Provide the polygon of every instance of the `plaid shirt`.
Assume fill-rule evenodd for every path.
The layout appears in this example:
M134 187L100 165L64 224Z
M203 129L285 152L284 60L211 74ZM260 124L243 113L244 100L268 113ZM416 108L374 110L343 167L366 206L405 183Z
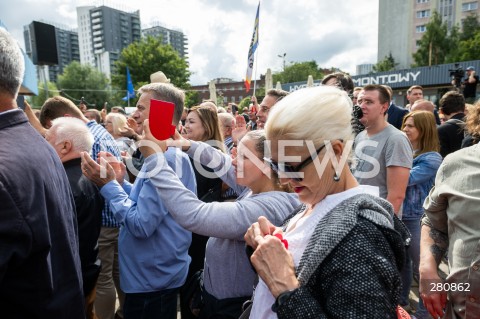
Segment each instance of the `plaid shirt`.
M88 128L94 137L94 143L92 147L92 152L91 157L96 161L98 157L98 153L101 151L106 151L114 155L117 159L121 160L120 152L116 143L112 136L106 130L103 126L98 124L93 120L86 124ZM117 228L120 226L114 217L109 207L109 203L105 200L105 206L102 212L102 227L108 227Z

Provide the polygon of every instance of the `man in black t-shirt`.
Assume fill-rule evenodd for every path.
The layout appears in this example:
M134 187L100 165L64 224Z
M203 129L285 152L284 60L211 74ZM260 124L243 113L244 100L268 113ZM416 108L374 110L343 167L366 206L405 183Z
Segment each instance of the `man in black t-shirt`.
M475 74L475 70L473 66L469 66L466 70L467 77L466 78L463 83L464 87L463 94L467 103L471 103L472 104L475 102L476 98L476 88L479 81L479 76Z

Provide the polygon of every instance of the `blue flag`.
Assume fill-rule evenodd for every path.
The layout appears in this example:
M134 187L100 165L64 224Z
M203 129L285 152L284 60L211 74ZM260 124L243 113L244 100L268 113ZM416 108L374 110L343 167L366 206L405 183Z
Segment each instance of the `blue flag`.
M121 100L124 100L125 101L135 97L135 93L129 70L128 66L127 68L127 96L126 96Z

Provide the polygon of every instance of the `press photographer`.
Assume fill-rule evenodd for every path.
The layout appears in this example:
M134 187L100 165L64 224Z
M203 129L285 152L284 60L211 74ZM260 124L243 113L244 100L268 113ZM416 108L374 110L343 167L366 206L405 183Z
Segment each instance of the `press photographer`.
M463 83L464 88L463 89L463 94L467 103L471 103L472 104L475 102L476 98L476 90L479 79L479 75L476 75L475 69L473 66L469 66L466 70L466 77Z
M462 81L463 76L464 78L465 72L462 67L457 63L455 63L455 69L450 69L449 68L450 76L452 79L451 84L456 88L460 89L462 82Z

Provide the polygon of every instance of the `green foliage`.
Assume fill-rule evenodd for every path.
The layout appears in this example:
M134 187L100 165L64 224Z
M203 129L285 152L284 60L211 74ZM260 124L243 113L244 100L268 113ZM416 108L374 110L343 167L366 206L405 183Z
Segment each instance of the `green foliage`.
M462 25L462 32L460 36L460 41L464 41L473 39L480 29L480 23L476 14L473 14L468 16L463 20Z
M426 25L426 30L419 42L417 52L413 54L416 66L423 66L435 64L441 64L445 62L445 59L451 49L448 34L447 24L441 20L441 16L435 11L434 11L430 20Z
M309 75L312 75L314 79L319 79L323 78L324 74L319 68L316 61L309 61L305 62L296 62L286 66L284 71L273 74L273 81L274 85L279 81L282 83L289 83L296 82L307 81Z
M59 95L58 90L58 89L55 83L51 82L47 82L48 90L48 97L45 91L45 87L43 82L39 83L38 90L39 94L36 96L32 96L29 100L31 106L38 109L42 107L42 106L46 100L48 98Z
M199 105L201 103L201 99L200 95L198 91L188 90L189 91L185 91L185 107L190 108L193 106Z
M415 66L425 66L431 64L440 64L458 62L478 59L478 54L480 46L480 23L476 15L470 15L464 19L461 32L459 26L453 26L448 33L446 23L442 21L440 15L436 12L434 12L430 21L426 26L426 31L420 41L417 52L413 55L415 62Z
M244 98L239 102L238 107L239 105L239 109L242 109L244 111L248 110L248 107L251 102L251 98L252 97L248 96Z
M186 89L190 88L188 82L190 74L186 60L179 57L177 52L169 45L163 45L160 38L149 36L131 44L122 50L119 58L115 63L116 70L112 75L112 85L115 89L120 90L117 94L117 98L125 96L127 84L126 73L126 68L128 65L130 72L135 91L145 84L150 83L150 75L158 71L162 71L176 87Z
M59 75L57 84L60 90L65 93L64 95L68 98L72 99L74 102L78 102L83 96L86 102L90 103L89 107L95 105L96 108L100 109L105 101L110 101L110 91L108 78L102 73L90 65L82 65L76 61L72 61L64 70L63 74Z
M390 54L383 59L383 60L378 62L377 64L373 66L373 71L376 72L385 72L394 70L398 64L399 63L396 63L393 57L391 51Z

